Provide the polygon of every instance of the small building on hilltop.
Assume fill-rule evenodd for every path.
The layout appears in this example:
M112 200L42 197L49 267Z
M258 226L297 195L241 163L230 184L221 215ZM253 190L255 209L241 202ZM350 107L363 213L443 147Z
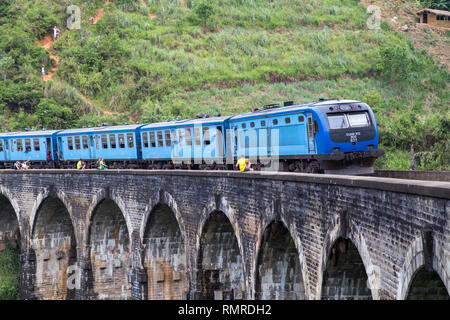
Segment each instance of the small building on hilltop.
M416 13L418 16L418 22L420 23L427 24L431 26L438 27L450 28L450 12L448 11L442 10L428 9L426 8Z

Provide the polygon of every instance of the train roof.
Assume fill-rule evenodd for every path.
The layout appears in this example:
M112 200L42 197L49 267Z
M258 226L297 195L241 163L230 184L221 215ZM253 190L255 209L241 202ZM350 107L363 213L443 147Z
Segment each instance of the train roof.
M256 110L252 112L234 116L229 121L237 120L241 120L249 118L253 118L278 115L288 113L292 113L296 111L301 111L305 109L327 105L334 104L359 103L361 101L354 100L334 99L329 100L323 100L316 102L286 106L272 107Z
M133 124L131 125L119 125L111 126L107 125L88 128L69 129L60 131L58 134L59 135L79 134L86 133L109 132L116 131L132 131L140 127L144 126L144 124Z
M41 130L39 131L26 131L10 132L6 132L0 133L0 137L6 138L4 137L24 137L29 136L33 137L40 136L51 136L51 135L60 131L62 130Z
M230 116L222 116L218 117L214 117L204 118L205 117L194 119L187 119L183 120L166 122L154 123L148 124L142 127L141 129L163 128L172 127L180 127L193 125L198 124L215 124L222 123L226 120L230 118Z

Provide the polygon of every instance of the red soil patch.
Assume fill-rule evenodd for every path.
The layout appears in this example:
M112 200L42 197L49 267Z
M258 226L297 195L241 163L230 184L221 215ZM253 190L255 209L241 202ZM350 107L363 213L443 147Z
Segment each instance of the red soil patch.
M59 57L53 54L50 50L51 47L53 43L53 38L49 35L48 35L44 37L44 39L38 41L38 44L50 53L50 58L55 61L55 64L53 68L45 75L43 79L44 81L48 81L52 79L54 73L57 71L59 62Z
M104 10L105 9L101 8L97 10L97 14L94 18L94 20L93 24L97 24L98 21L103 18L104 14ZM109 5L110 1L111 0L105 0L105 5Z
M149 13L148 15L151 20L155 18L156 16L155 14ZM145 1L146 0L142 0L142 5L145 7L147 7L147 5Z

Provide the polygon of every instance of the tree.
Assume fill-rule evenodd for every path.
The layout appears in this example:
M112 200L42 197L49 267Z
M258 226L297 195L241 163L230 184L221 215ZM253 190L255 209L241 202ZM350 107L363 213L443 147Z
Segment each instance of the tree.
M195 13L198 17L203 22L203 26L206 27L207 21L214 13L214 9L213 6L205 1L200 1L199 3L195 5L195 10L194 8Z
M3 75L3 80L6 81L7 77L8 69L13 66L15 62L14 59L7 55L5 55L0 58L0 71Z
M37 106L35 110L35 114L38 118L41 126L44 127L54 129L62 129L66 126L71 122L73 116L73 112L70 108L58 105L53 99L43 98Z

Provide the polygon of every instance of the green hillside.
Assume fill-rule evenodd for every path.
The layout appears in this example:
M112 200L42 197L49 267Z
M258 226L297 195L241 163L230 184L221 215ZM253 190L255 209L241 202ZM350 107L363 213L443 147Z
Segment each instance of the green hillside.
M178 118L191 118L200 113L229 115L248 111L265 104L292 100L297 103L313 101L322 98L343 98L363 100L371 105L375 111L380 131L381 146L388 154L376 163L377 168L409 169L409 146L413 142L417 155L416 169L450 170L450 151L449 72L435 63L423 50L415 50L406 34L398 34L383 21L380 30L370 30L366 24L368 17L365 7L355 0L213 0L209 1L143 0L113 0L107 4L100 0L71 1L67 0L3 0L0 4L0 85L0 130L17 130L27 128L64 128L130 121L152 122ZM40 77L40 66L45 65L49 71L53 63L48 52L36 43L50 33L56 24L61 30L61 36L50 49L59 58L58 68L51 81L43 82ZM71 3L81 8L81 30L68 30L66 22L69 16L65 11ZM105 12L95 25L90 23L90 17L96 16L101 7ZM441 36L449 39L448 31Z

